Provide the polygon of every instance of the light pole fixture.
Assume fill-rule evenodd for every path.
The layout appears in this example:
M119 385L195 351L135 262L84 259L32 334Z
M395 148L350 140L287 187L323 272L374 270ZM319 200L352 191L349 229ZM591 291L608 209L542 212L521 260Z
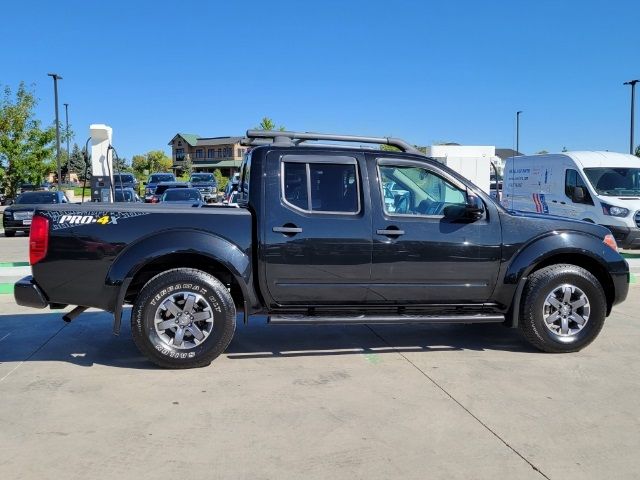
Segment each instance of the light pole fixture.
M520 114L524 112L521 111L517 111L516 114L516 153L520 154L519 153L519 140L520 128L520 124L519 117L520 119Z
M634 129L635 91L635 86L640 80L640 79L637 79L625 82L624 81L624 85L631 85L631 100L630 123L630 142L629 153L632 154L634 153Z
M62 80L62 77L55 73L48 73L47 75L53 78L54 84L54 93L55 111L56 133L56 152L57 164L58 186L58 190L60 190L62 177L61 174L60 144L60 126L59 122L58 99L58 91L57 84L58 80Z
M70 140L69 129L69 125L68 108L69 104L64 102L65 110L66 127L65 132L66 141L67 159L67 174L69 177L69 179L71 179L70 170L70 146L69 144Z

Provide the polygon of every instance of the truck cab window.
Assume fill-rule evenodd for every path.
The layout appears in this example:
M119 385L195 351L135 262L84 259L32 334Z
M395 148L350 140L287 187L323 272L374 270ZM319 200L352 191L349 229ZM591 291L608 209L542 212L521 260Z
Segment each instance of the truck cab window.
M321 163L289 162L284 161L283 166L283 197L286 203L299 209L309 212L319 212L349 214L355 214L359 212L359 184L356 164Z
M445 207L449 205L464 205L466 201L466 193L443 178L428 170L420 167L406 166L391 166L385 165L379 167L379 176L385 212L392 215L413 215L442 216Z
M572 169L567 169L565 176L565 193L567 197L572 198L575 186L584 188L585 196L584 203L588 203L592 204L592 201L585 183L580 175L576 170Z

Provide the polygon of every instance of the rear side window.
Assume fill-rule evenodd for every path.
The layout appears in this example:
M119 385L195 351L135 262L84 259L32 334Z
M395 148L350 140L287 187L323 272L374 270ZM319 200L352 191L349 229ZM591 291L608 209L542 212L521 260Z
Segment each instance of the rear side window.
M306 212L320 213L357 214L360 210L360 184L356 159L351 157L311 157L316 161L301 161L297 159L310 159L310 156L296 157L290 160L285 156L282 163L282 196L285 202L291 206Z

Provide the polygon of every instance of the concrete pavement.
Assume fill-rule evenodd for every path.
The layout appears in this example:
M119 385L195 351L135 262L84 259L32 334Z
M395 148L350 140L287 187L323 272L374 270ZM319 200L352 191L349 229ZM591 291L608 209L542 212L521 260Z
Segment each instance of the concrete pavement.
M640 296L634 286L630 300L615 310L597 341L581 353L566 355L541 354L527 347L517 332L497 326L392 326L304 327L266 326L263 319L253 319L248 328L241 325L228 351L207 368L175 372L156 369L135 350L127 327L120 337L111 336L111 316L102 312L88 312L69 325L62 324L59 313L39 312L14 306L8 295L0 296L0 425L0 478L151 478L177 476L193 478L544 478L565 479L636 478L640 467L640 415L636 407L640 391L640 331L634 313L640 306Z

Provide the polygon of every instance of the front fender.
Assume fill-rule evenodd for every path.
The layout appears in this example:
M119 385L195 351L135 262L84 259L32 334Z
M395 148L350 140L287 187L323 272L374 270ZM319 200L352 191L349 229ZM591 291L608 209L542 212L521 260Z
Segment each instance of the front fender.
M519 301L527 279L528 275L541 264L553 257L557 257L562 263L562 256L579 255L597 263L608 273L616 290L613 294L614 304L626 297L626 282L628 278L628 264L620 254L604 244L602 239L588 233L577 231L554 231L533 240L515 253L512 259L506 261L502 276L503 282L497 286L494 296L495 300L503 304L512 306L512 326L516 326L518 322Z
M607 271L611 273L628 271L628 267L621 255L604 244L602 239L590 234L578 231L555 231L535 239L520 250L509 264L503 278L505 284L517 284L520 278L527 275L539 264L551 257L561 254L576 254L591 258L597 262Z

